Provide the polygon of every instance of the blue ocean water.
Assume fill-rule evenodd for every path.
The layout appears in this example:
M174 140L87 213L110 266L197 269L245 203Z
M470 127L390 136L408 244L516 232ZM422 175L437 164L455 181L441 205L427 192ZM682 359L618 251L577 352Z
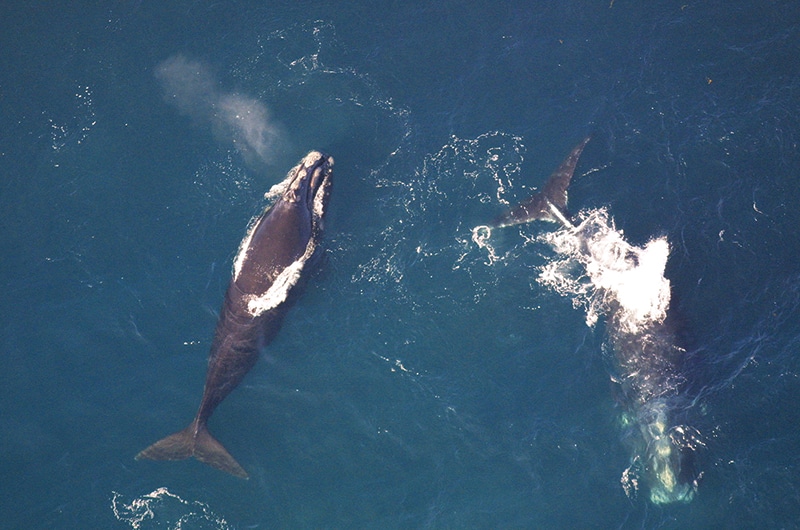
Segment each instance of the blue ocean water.
M4 528L786 528L800 526L798 427L800 316L798 137L800 18L794 2L576 2L427 3L321 2L117 2L93 6L16 3L1 8L0 143L2 371L0 387L0 519ZM472 230L531 193L586 134L592 134L570 191L571 210L606 207L627 240L637 246L664 235L670 242L671 311L681 325L683 421L698 431L696 496L690 503L652 504L643 485L626 493L622 475L631 463L601 324L588 328L583 310L536 281L553 252L535 238L552 225L529 224L493 234L494 259L472 239ZM197 462L134 462L137 451L188 423L199 403L212 333L238 244L251 217L265 207L264 194L310 149L322 149L336 159L322 260L261 361L211 418L210 429L252 475L243 482Z

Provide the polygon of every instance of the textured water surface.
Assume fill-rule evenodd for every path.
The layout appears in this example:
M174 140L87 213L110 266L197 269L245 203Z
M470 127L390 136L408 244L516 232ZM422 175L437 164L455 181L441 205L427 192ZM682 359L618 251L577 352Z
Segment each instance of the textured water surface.
M7 528L792 528L800 523L797 422L800 279L798 272L799 122L796 115L800 23L793 2L581 2L419 3L376 6L372 3L122 2L95 7L10 5L2 9L0 84L0 206L1 290L0 467L5 486L0 515ZM137 451L189 422L200 400L213 329L238 245L251 218L269 201L263 195L312 148L336 158L321 259L277 337L241 385L215 412L209 427L252 476L245 482L198 463L133 461ZM602 213L623 262L639 266L645 288L592 283L618 278L619 261L595 263L557 243L570 233L544 221L492 231L488 241L474 230L541 187L549 174L587 133L593 136L581 157L569 194L576 225ZM654 316L668 305L671 343L667 399L637 419L624 392L609 307L593 298L598 292L651 300L668 284L669 302L636 314ZM641 457L663 426L671 447L690 453L689 499L659 504Z

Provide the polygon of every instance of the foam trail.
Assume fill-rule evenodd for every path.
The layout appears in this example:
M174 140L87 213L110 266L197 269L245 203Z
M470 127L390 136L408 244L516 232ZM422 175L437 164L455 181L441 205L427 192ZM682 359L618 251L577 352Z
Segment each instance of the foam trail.
M223 518L214 513L209 506L198 501L188 501L171 492L166 487L161 487L151 492L127 501L124 495L117 492L112 492L111 509L116 520L128 526L134 530L143 530L159 528L212 528L222 530L227 530L233 527Z
M167 59L156 67L155 74L161 85L167 101L174 105L181 113L190 117L199 125L210 125L217 139L226 143L232 143L243 156L248 164L272 163L275 154L283 148L286 142L282 126L272 118L268 109L264 104L256 99L237 93L221 91L218 83L208 66L201 62L178 54Z

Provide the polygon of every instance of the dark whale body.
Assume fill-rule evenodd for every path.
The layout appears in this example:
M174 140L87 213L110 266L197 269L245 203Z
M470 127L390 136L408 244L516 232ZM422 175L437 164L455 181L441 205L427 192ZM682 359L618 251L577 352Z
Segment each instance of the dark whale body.
M193 457L211 466L241 478L248 478L248 474L217 440L207 431L207 421L217 407L238 385L255 364L261 351L277 334L283 317L289 306L289 293L300 277L307 261L312 257L321 234L321 223L330 188L333 159L313 150L291 171L279 186L281 194L277 201L252 222L235 258L232 278L227 290L211 348L204 392L195 418L188 427L155 443L138 454L135 459L178 460Z

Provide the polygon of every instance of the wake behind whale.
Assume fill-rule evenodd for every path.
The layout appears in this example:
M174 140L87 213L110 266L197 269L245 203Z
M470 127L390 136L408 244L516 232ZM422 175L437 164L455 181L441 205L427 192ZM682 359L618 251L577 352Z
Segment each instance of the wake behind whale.
M691 454L702 443L696 429L676 423L675 412L683 400L681 393L684 378L680 366L684 350L678 346L668 315L671 296L670 281L663 275L670 251L667 237L655 237L643 246L631 245L605 209L587 210L572 220L566 210L567 190L579 157L589 138L585 138L570 154L550 178L541 191L497 219L492 226L477 227L473 232L473 240L493 254L489 240L492 229L540 219L558 222L563 228L539 235L536 240L549 245L558 256L539 270L538 283L572 300L574 307L585 309L587 326L593 327L601 316L605 317L607 334L606 349L612 360L612 380L617 384L625 410L623 421L630 428L632 451L630 466L622 473L622 486L630 497L637 493L640 475L644 475L650 491L650 500L656 504L691 501L696 491L697 478L691 464Z

